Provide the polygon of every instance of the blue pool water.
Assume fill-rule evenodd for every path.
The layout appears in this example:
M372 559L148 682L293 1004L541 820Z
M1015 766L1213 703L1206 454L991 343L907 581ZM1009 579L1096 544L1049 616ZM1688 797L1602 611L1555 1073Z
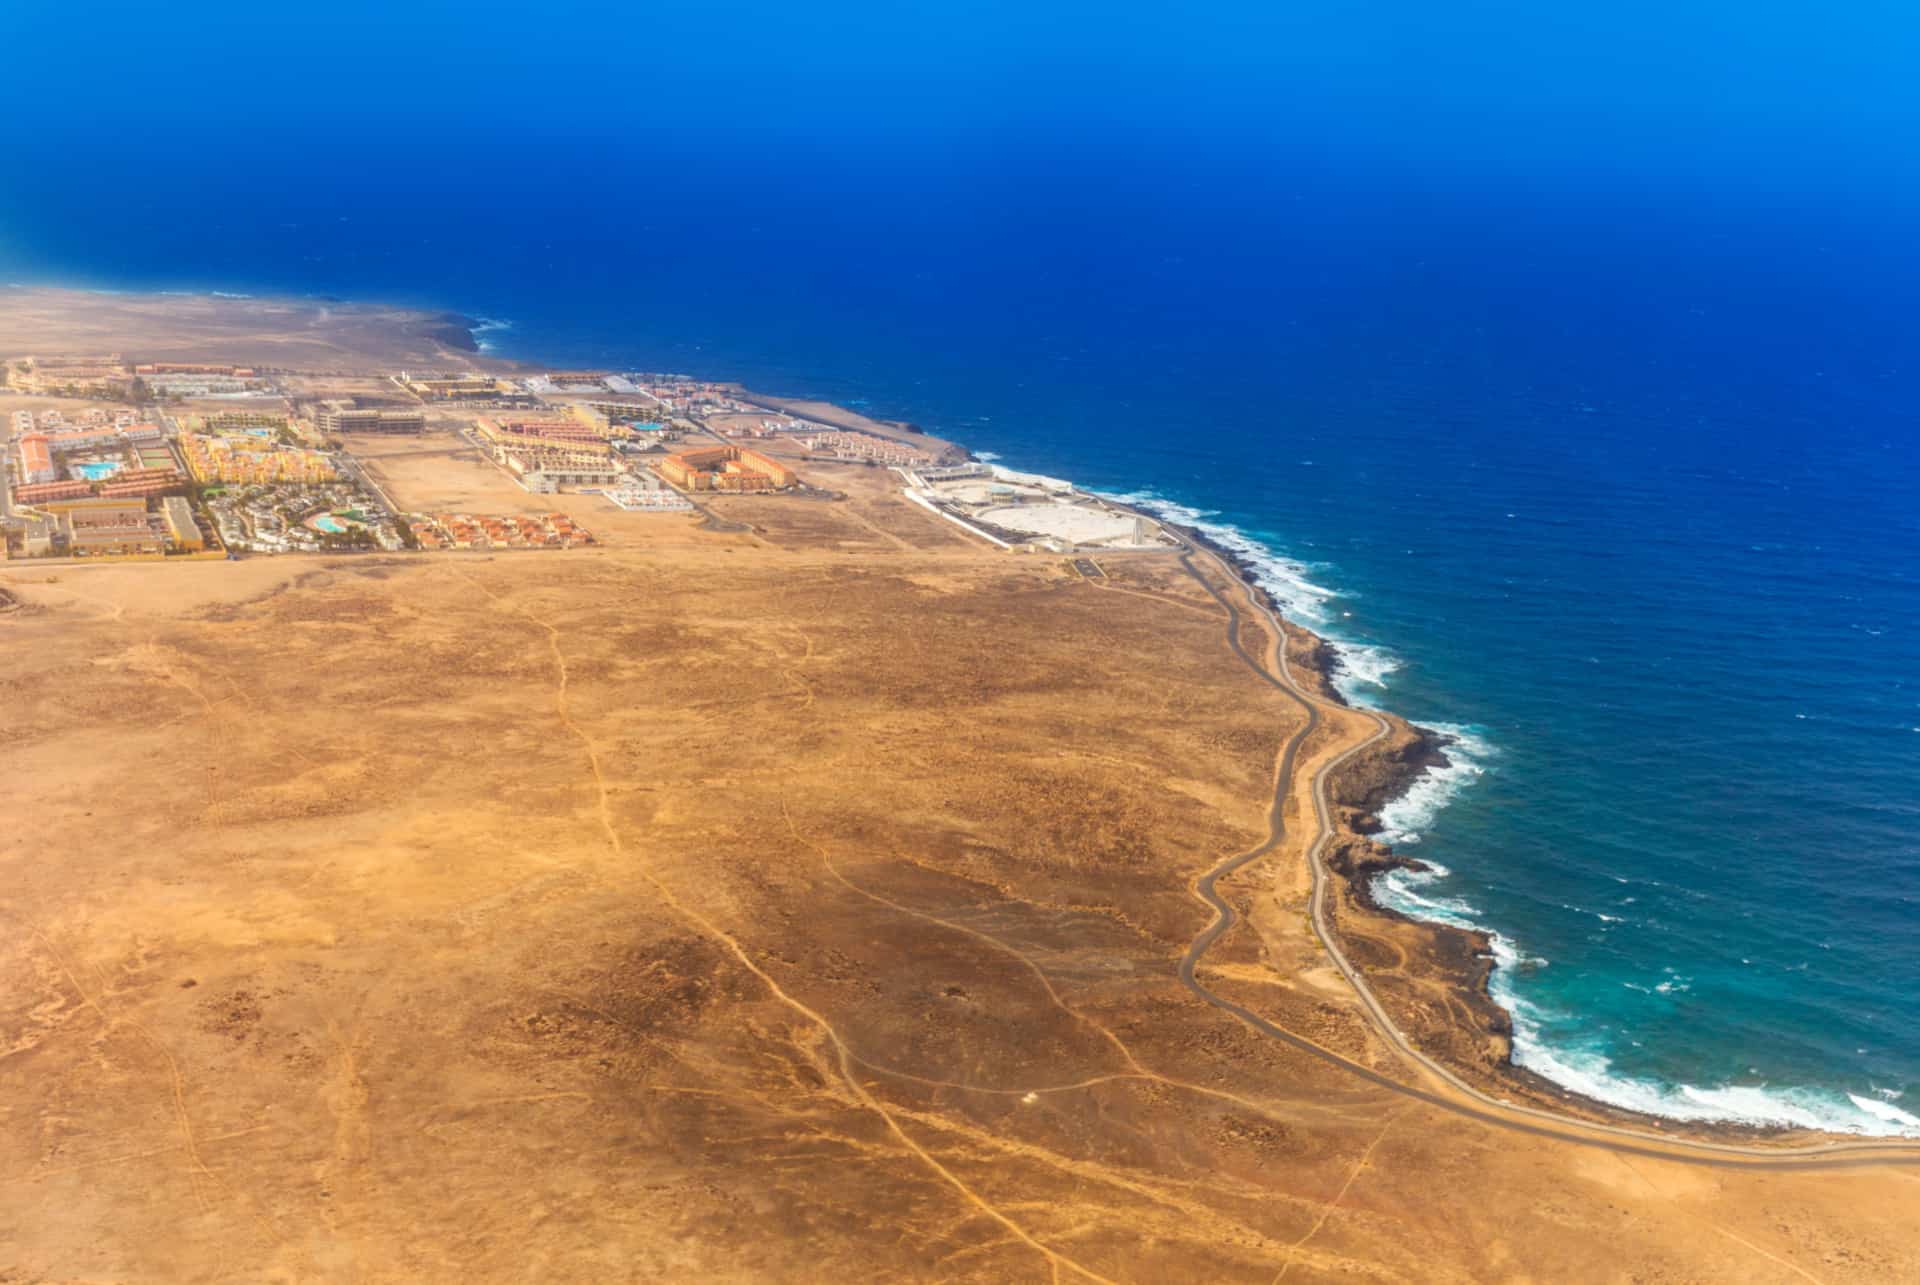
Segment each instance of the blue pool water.
M689 15L661 18L686 50L726 49L725 84L776 86L775 102L701 84L702 57L655 64L659 86L645 113L594 88L622 83L624 27L601 23L560 73L497 43L374 79L359 110L303 118L296 103L235 122L142 103L110 193L138 192L137 220L109 198L84 142L96 123L40 116L25 95L9 157L34 183L0 185L0 280L310 293L455 307L487 319L486 348L571 365L691 371L905 417L1023 466L1148 499L1210 525L1258 561L1270 587L1302 619L1343 641L1354 698L1390 706L1459 735L1454 768L1423 783L1387 816L1408 848L1446 871L1387 895L1412 912L1483 925L1500 934L1499 994L1517 1011L1519 1059L1569 1086L1653 1112L1920 1132L1920 127L1893 12L1769 9L1734 34L1666 5L1371 9L1351 20L1292 5L1210 11L1212 22L1022 23L1024 60L931 16L840 25L829 40L775 12L765 39L715 41ZM101 31L91 84L135 86L162 45L176 74L220 74L219 44L173 43L157 17ZM461 92L474 58L548 91L517 96L511 114ZM517 181L482 203L447 201L506 141ZM276 52L293 75L353 54L319 30ZM397 121L437 138L428 153L391 146ZM1738 55L1702 63L1697 50L1736 40Z
M326 533L338 534L347 531L346 527L330 515L322 515L311 520L311 525L316 529Z
M106 461L91 461L74 464L71 470L90 482L101 482L119 472L122 466L118 462Z

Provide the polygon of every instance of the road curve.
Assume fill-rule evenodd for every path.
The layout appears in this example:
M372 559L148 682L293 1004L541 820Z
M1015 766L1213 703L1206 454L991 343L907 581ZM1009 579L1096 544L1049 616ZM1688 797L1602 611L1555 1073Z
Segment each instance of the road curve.
M1239 581L1238 572L1215 552L1183 540L1182 566L1228 615L1227 641L1234 654L1261 679L1299 706L1307 717L1283 747L1268 819L1268 835L1261 844L1212 868L1193 882L1192 891L1214 911L1214 918L1189 947L1178 966L1179 981L1198 998L1258 1031L1390 1092L1490 1126L1612 1151L1694 1164L1736 1168L1820 1169L1893 1164L1920 1165L1920 1140L1869 1139L1774 1147L1678 1138L1629 1127L1584 1121L1551 1110L1501 1101L1470 1084L1413 1045L1382 1006L1359 970L1348 959L1326 917L1327 874L1322 854L1334 830L1325 781L1331 773L1389 733L1389 723L1369 710L1353 709L1374 723L1374 734L1342 752L1314 773L1311 792L1319 831L1309 851L1311 924L1323 948L1354 990L1373 1026L1402 1056L1441 1081L1452 1092L1440 1093L1402 1082L1286 1030L1201 984L1195 974L1202 958L1239 917L1216 889L1217 881L1270 854L1285 838L1284 809L1300 746L1321 721L1322 701L1299 686L1287 663L1284 631L1275 613L1249 589L1248 600L1275 632L1278 675L1247 651L1241 639L1242 612L1195 564L1195 557L1207 557L1230 583Z

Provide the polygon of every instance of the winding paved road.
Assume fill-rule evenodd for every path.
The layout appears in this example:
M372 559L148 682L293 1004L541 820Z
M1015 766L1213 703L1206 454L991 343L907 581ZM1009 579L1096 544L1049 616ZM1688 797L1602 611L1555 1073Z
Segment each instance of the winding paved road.
M1231 584L1239 574L1215 553L1184 541L1181 564L1228 615L1228 645L1257 676L1299 706L1307 717L1284 745L1268 817L1268 836L1261 844L1214 867L1195 881L1192 891L1214 910L1214 919L1193 942L1179 964L1179 981L1200 999L1260 1032L1388 1091L1494 1127L1628 1154L1721 1167L1814 1169L1893 1164L1920 1165L1920 1140L1869 1139L1774 1147L1670 1137L1640 1129L1579 1120L1550 1110L1502 1101L1468 1083L1413 1045L1378 1001L1361 972L1348 960L1326 916L1328 877L1322 853L1334 830L1325 782L1331 773L1389 733L1389 723L1369 710L1353 709L1375 725L1373 734L1342 752L1315 772L1310 786L1319 830L1307 857L1311 875L1310 920L1322 947L1352 987L1376 1030L1406 1059L1441 1082L1447 1092L1438 1092L1404 1083L1280 1027L1250 1009L1212 991L1197 980L1197 968L1204 955L1239 918L1216 888L1217 881L1272 853L1285 838L1284 811L1301 745L1322 720L1322 701L1299 687L1286 661L1285 634L1275 613L1249 593L1249 600L1278 638L1279 675L1247 651L1241 639L1242 612L1194 563L1205 556Z

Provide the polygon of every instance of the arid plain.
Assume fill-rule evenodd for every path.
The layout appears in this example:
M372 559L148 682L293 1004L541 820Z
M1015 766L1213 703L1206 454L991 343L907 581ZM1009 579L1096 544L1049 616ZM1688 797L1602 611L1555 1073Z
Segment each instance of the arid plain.
M1063 560L990 550L900 499L877 469L816 470L843 499L717 499L721 531L692 516L595 513L596 549L0 568L17 605L0 625L0 1281L1192 1280L1895 1281L1920 1278L1920 1169L1893 1159L1785 1169L1624 1152L1578 1137L1545 1137L1390 1089L1204 1003L1179 980L1179 960L1213 919L1193 881L1267 839L1280 755L1304 715L1228 646L1228 615L1172 555L1114 556L1094 582ZM1380 1035L1314 935L1307 913L1310 776L1356 738L1352 715L1328 706L1284 785L1286 841L1219 885L1243 917L1200 961L1199 981L1321 1050L1408 1086L1424 1075ZM1358 927L1353 947L1412 1030L1445 989L1393 981L1394 931ZM435 465L423 455L388 477L429 486ZM1227 596L1244 593L1203 560L1200 574ZM449 487L468 487L469 463L448 456Z

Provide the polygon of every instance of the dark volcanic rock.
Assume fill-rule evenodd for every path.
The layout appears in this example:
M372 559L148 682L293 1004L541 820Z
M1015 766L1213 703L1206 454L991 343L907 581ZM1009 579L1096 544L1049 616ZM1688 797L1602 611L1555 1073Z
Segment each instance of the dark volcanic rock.
M456 313L443 313L429 320L422 328L421 334L447 347L460 351L478 353L480 347L472 332L479 323L473 319Z
M1451 765L1442 748L1449 742L1446 736L1395 719L1389 735L1359 754L1329 778L1329 793L1334 802L1374 818L1374 830L1378 828L1377 813L1382 807L1403 795L1424 771Z
M1288 629L1288 660L1297 677L1323 699L1340 704L1347 704L1332 681L1340 666L1337 652L1324 638L1294 625Z

